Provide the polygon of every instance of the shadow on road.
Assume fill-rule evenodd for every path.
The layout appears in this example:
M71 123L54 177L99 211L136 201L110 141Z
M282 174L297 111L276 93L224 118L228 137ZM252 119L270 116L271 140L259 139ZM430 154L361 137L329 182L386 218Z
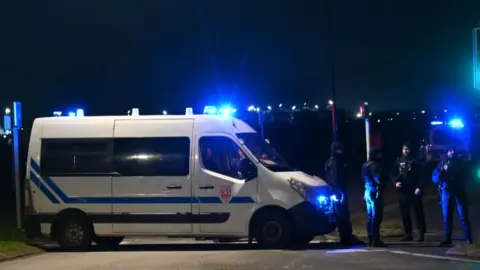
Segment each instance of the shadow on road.
M163 251L167 252L178 251L231 251L254 250L268 250L266 249L261 249L257 244L250 245L246 243L232 244L207 243L189 244L179 244L173 243L171 244L125 244L112 249L106 249L96 246L92 246L88 252L110 252L114 251L123 252L134 252L157 251ZM337 243L313 243L304 248L298 249L293 248L284 251L313 250L326 250L363 248L365 246L360 246L354 247L341 245ZM57 247L42 247L47 252L67 252Z

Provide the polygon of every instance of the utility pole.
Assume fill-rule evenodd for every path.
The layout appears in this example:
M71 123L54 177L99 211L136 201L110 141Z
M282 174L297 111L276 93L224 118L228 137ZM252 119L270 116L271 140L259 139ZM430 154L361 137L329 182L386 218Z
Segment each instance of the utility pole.
M328 52L331 72L331 94L332 100L331 104L332 116L333 136L333 140L336 141L337 139L338 128L337 127L336 112L335 114L336 108L336 81L335 58L335 53L333 23L333 0L327 0L327 14L328 40L329 48Z

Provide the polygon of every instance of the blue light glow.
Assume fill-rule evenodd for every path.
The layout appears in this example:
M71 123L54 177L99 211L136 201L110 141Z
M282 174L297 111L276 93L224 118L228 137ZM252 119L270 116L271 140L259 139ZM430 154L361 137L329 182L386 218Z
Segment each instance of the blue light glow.
M220 114L224 115L225 116L230 116L236 112L236 109L232 108L229 106L225 106L220 109Z
M254 105L250 105L247 109L248 111L253 112L251 111L256 111L256 109Z
M55 116L61 116L62 114L62 112L60 111L54 111L53 114Z
M432 120L431 125L442 125L445 124L441 121L433 121Z
M84 110L82 109L77 109L76 112L76 117L84 117Z
M448 124L449 124L450 127L458 129L464 128L464 124L462 120L457 118L450 120Z
M71 117L75 117L76 116L75 112L72 112L72 111L68 113L68 116Z
M217 108L214 106L205 106L204 109L203 113L205 114L212 115L218 114L217 113Z
M322 195L321 195L316 198L318 203L323 204L327 202L327 197Z
M337 195L331 195L330 198L332 201L337 202L338 200L339 199L335 196Z

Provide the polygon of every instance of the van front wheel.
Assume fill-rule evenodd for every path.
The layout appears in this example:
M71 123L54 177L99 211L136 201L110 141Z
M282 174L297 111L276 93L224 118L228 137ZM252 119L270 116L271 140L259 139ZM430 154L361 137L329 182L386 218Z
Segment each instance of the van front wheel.
M287 248L291 246L293 237L292 223L286 214L278 211L275 211L259 218L255 223L254 228L254 236L259 245L263 248L279 249L283 248Z
M89 248L92 242L94 233L92 224L87 220L83 218L74 216L70 216L70 217L63 220L59 225L58 236L57 240L61 248L65 250L76 251L81 251L85 250Z

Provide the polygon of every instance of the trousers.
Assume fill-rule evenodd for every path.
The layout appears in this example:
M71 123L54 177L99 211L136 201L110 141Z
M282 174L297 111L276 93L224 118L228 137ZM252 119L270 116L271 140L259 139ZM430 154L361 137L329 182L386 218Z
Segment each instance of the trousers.
M353 233L352 225L350 216L350 212L348 202L348 197L346 193L344 191L343 200L338 206L337 209L337 219L338 231L341 239L347 239L351 237Z
M379 194L377 192L373 192L366 190L364 195L364 199L366 204L367 214L367 222L366 226L367 236L370 238L380 238L380 227L383 220L384 204L383 197Z
M442 201L443 223L444 230L444 234L447 239L451 239L452 235L453 223L453 216L455 205L456 204L457 211L462 225L462 229L464 233L466 239L471 239L472 235L471 226L469 216L469 206L466 193L465 191L452 192L445 190L441 190Z
M398 192L399 199L399 203L400 211L404 228L405 235L412 235L413 231L412 227L411 212L412 207L414 213L416 226L420 233L422 234L426 233L426 225L424 212L423 199L423 195L415 195L414 190L412 189L406 189Z

